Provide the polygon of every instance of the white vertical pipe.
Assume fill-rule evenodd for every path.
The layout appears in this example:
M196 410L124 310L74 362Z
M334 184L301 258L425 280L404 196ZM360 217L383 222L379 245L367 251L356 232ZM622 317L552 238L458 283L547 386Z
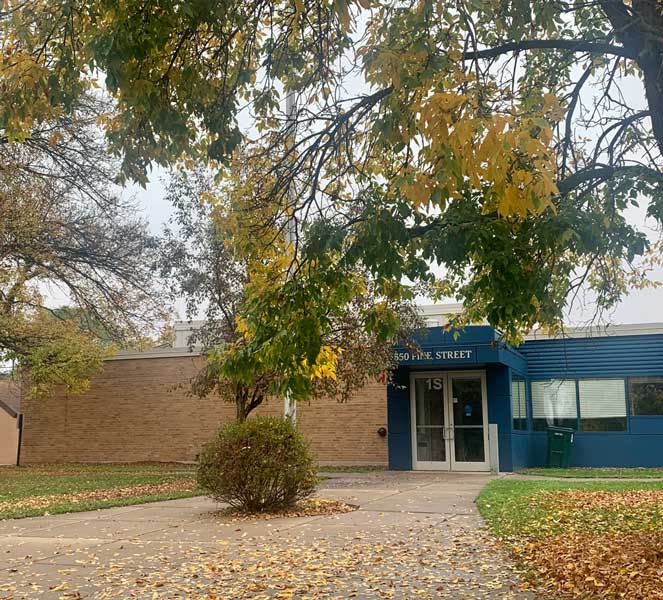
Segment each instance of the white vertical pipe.
M288 129L291 129L290 134L294 143L296 132L296 99L295 92L291 91L286 96L286 111L288 122ZM289 419L296 424L297 416L297 402L292 399L289 389L284 396L284 416ZM286 225L286 241L292 245L295 243L295 228L296 224L293 215ZM289 196L292 196L293 188L291 183L289 190Z

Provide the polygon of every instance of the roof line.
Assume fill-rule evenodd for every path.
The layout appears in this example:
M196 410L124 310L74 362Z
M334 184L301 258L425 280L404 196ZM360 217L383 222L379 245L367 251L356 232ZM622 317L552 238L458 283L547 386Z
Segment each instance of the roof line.
M656 323L618 324L597 325L593 325L581 327L571 327L563 329L561 333L557 334L549 334L538 331L534 331L524 336L525 342L529 341L556 340L575 338L588 338L622 336L657 335L663 335L663 323L660 322Z
M159 349L154 349L143 351L120 351L117 353L104 359L106 361L145 359L171 358L184 357L193 357L200 356L201 352L196 350L190 351L186 348L163 348Z
M18 416L18 412L15 410L10 406L4 402L5 401L0 400L0 409L1 409L8 413L12 418L16 418Z

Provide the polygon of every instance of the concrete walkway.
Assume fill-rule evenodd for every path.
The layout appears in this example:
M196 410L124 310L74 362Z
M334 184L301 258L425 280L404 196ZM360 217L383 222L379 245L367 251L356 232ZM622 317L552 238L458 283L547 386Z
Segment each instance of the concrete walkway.
M253 520L230 519L217 514L218 506L204 497L88 512L0 522L0 599L96 599L113 598L238 600L250 599L433 598L529 598L529 594L518 591L518 583L504 556L496 549L482 528L473 500L490 477L486 475L433 474L381 472L334 477L323 482L318 495L359 505L356 512L326 516Z

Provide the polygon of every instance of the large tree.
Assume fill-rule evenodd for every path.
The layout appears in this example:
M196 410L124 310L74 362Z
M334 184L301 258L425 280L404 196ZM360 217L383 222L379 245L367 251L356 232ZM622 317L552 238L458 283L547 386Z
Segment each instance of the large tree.
M103 138L96 127L97 119L107 111L107 105L85 96L72 113L45 121L24 134L21 143L0 136L0 362L11 361L25 368L33 391L43 392L60 383L73 391L84 390L92 373L100 367L101 358L115 347L135 347L145 343L163 317L153 293L153 276L151 272L155 243L142 220L137 217L134 202L120 197L114 178L118 165L106 152ZM63 301L68 306L56 308Z
M275 369L270 361L251 361L250 365L238 365L237 356L255 351L255 339L248 331L244 320L247 289L256 282L250 278L255 269L253 254L242 252L241 245L236 244L236 231L223 228L229 209L226 193L209 171L199 168L190 172L184 171L172 174L167 190L167 198L175 209L162 237L160 266L161 276L169 284L173 302L184 300L186 317L196 322L189 340L190 348L200 350L207 360L192 380L192 392L203 397L215 392L222 400L235 404L237 420L241 421L276 392L295 394L297 398L321 397L341 402L349 401L354 393L374 379L387 379L394 364L391 340L365 330L363 319L378 304L398 316L398 337L404 341L410 341L414 330L421 326L421 320L413 302L396 299L386 302L371 292L369 278L348 272L346 277L353 282L351 298L329 315L329 326L322 332L318 343L321 349L307 364L300 363L296 389L286 371ZM228 369L226 363L233 358L234 368ZM205 198L215 198L214 206Z
M104 122L112 148L122 157L124 176L143 181L150 162L169 164L183 159L217 161L236 207L235 227L247 250L271 265L267 273L256 273L244 319L254 344L232 368L246 368L257 357L294 372L303 357L314 357L332 313L351 297L346 275L356 267L369 271L378 292L389 298L409 293L401 281L431 282L438 295L456 297L466 304L460 324L483 316L512 339L536 324L557 327L570 293L584 283L594 290L599 308L613 306L629 286L647 281L634 265L650 248L646 235L628 222L624 213L631 204L646 202L648 214L659 222L663 216L661 153L663 146L663 3L659 0L599 0L595 2L499 0L411 1L385 0L178 1L74 2L64 0L7 2L2 17L2 48L0 126L12 140L53 112L67 112L81 92L103 79L119 110ZM362 322L387 334L392 320L369 311ZM295 96L297 109L285 114L283 95ZM247 114L253 127L243 132L237 122ZM433 276L431 265L438 263L443 275Z

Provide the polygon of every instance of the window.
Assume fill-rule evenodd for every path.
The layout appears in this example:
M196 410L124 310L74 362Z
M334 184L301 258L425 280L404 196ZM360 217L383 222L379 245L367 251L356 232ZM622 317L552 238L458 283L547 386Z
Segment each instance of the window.
M580 407L581 431L626 431L627 427L626 418L626 406L625 385L623 379L599 379L595 380L580 380L578 386Z
M532 398L533 422L534 429L541 431L550 426L566 427L576 429L577 422L576 385L574 380L549 380L547 381L534 381L531 385Z
M631 411L633 416L642 416L663 415L663 377L637 377L629 378L629 394L631 405Z
M527 419L526 384L524 380L515 377L512 381L512 406L513 428L515 430L527 430Z

